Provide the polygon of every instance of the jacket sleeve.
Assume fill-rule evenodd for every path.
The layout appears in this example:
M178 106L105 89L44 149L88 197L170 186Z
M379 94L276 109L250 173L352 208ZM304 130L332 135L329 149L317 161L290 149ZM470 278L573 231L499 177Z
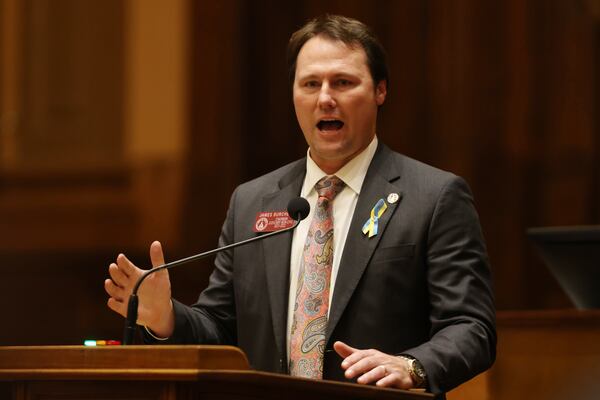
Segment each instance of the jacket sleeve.
M491 281L491 274L485 244L469 187L462 178L453 176L441 190L432 215L427 237L427 277L431 310L430 317L431 327L430 340L418 346L403 352L418 359L426 371L429 389L433 393L445 392L489 368L495 360L496 345L495 312Z

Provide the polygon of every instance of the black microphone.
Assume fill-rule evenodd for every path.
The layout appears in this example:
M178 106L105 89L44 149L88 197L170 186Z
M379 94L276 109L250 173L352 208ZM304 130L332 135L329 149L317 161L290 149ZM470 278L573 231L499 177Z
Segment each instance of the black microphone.
M133 343L134 338L137 326L138 306L139 301L137 293L141 284L149 275L164 269L168 269L197 260L208 257L222 251L260 240L286 232L291 231L297 227L301 221L307 217L310 211L310 206L307 200L302 197L298 197L289 201L287 209L288 213L295 221L291 227L279 230L231 244L202 253L161 265L146 271L139 278L134 286L129 299L123 338L123 345L129 345Z

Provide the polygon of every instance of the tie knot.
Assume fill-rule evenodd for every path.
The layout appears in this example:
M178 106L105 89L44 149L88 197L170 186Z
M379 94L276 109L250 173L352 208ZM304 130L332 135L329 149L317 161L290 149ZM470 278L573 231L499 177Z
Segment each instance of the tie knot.
M332 176L326 176L324 177L316 183L315 188L319 196L319 197L323 197L331 201L341 192L345 185L345 184L341 179L334 175Z

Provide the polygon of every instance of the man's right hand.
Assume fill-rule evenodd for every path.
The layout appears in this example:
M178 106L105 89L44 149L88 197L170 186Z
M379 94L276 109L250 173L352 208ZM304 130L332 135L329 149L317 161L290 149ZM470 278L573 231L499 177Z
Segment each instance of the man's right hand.
M167 269L148 276L141 285L138 292L139 299L137 324L146 326L158 337L170 337L174 329L175 321L171 297L171 290L169 277ZM127 259L124 254L119 254L115 263L109 264L109 272L111 279L106 279L104 284L106 292L110 295L107 303L109 308L125 317L126 317L128 301L136 282L144 272ZM150 256L153 268L164 264L164 256L160 242L156 241L150 245Z

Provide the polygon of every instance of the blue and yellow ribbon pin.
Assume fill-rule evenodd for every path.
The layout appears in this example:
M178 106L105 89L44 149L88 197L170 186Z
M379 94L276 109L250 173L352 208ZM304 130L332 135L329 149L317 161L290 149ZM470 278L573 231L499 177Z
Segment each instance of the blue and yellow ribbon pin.
M376 204L371 211L370 217L365 223L361 231L370 238L378 234L378 221L379 219L387 209L387 205L382 197Z

